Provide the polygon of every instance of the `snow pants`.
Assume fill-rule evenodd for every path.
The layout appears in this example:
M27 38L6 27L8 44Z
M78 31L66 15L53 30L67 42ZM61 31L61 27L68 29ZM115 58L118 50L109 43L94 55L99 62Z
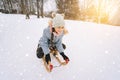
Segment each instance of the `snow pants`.
M42 58L44 55L43 49L40 47L37 47L36 54L38 58ZM66 49L66 45L62 43L63 48ZM37 45L39 46L39 44Z

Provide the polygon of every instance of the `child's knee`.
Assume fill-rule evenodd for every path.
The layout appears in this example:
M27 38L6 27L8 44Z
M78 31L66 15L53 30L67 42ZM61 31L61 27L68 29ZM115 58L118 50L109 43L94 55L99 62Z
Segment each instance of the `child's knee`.
M37 56L38 58L42 58L44 55L44 53L41 47L38 47L36 52L37 54Z

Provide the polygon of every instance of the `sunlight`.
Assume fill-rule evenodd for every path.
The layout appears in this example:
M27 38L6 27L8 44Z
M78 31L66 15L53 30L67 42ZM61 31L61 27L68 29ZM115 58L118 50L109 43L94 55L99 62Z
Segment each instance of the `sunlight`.
M117 13L118 13L120 5L120 0L79 0L80 12L80 19L83 20L87 21L98 22L99 17L101 19L102 17L103 22L106 22L107 24L108 19L113 16Z
M120 1L120 0L95 0L95 5L97 10L102 11L100 12L104 12L108 14L112 12L117 11L115 10L119 7ZM99 8L100 9L98 9L98 8Z
M108 5L109 7L108 2L107 0L95 0L95 5L97 9L97 11L98 9L100 13L101 12L106 13L108 10Z

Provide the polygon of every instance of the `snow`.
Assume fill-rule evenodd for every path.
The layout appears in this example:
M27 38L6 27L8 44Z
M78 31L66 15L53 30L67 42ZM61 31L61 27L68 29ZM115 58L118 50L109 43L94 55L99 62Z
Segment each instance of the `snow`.
M68 55L70 59L70 61L68 65L63 66L54 68L52 72L50 73L47 72L44 67L43 64L42 60L38 59L36 56L36 49L38 42L39 39L42 34L43 29L48 25L47 23L49 19L47 18L43 18L37 19L37 17L35 16L29 16L32 18L28 20L25 19L25 15L5 14L0 14L0 80L120 80L120 31L120 27L113 26L101 24L99 24L87 22L78 21L66 20L66 27L70 33L65 36L64 37L63 42L67 45L67 49L65 51L66 55ZM53 56L52 57L52 62L55 66L58 65L58 64Z

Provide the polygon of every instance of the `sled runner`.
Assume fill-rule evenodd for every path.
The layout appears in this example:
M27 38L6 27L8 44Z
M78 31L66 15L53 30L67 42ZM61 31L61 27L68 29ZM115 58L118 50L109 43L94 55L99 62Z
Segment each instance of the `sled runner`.
M65 62L61 61L60 57L59 59L58 51L56 50L51 50L50 54L52 54L58 62L60 64L58 65L52 66L47 64L45 60L45 57L42 58L45 68L47 71L47 72L51 72L53 68L59 67L63 65L64 65L68 64L64 61Z
M56 59L60 65L66 65L66 62L62 62L59 57L58 52L57 50L51 50L51 54L53 54L53 55Z

